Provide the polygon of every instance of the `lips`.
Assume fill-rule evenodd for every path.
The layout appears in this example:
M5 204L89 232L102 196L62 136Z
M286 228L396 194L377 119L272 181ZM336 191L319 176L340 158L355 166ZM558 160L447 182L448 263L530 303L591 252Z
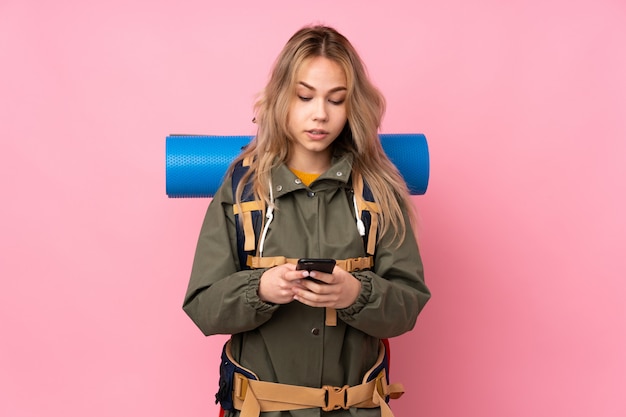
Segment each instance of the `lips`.
M311 129L306 131L306 132L311 139L318 140L324 139L329 133L328 131L321 129Z

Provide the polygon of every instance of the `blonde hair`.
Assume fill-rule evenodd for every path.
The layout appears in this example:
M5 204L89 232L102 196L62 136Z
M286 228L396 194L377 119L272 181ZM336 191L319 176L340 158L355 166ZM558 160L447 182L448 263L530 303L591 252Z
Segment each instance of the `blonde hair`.
M236 203L240 203L244 185L253 177L252 189L256 197L269 205L269 182L272 168L288 160L292 140L287 126L289 106L295 94L296 76L303 63L309 58L321 56L336 62L343 70L347 79L346 111L348 120L342 132L332 145L336 153L353 155L353 176L361 175L370 188L375 200L381 209L379 238L391 228L394 238L399 245L404 239L406 228L402 210L409 212L409 219L413 222L414 216L407 186L399 172L384 152L377 132L385 111L385 100L381 93L370 81L365 67L355 49L347 39L333 28L325 26L309 26L299 30L290 38L277 58L266 86L254 107L258 129L255 137L233 164L245 159L252 160L250 168L241 180L236 191Z

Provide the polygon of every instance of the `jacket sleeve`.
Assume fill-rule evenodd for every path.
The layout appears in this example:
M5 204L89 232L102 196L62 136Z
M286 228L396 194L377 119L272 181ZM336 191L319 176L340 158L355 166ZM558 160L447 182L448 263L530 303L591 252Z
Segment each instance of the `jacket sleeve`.
M360 293L354 304L344 309L338 310L338 317L349 325L375 337L386 338L398 336L413 329L418 315L430 297L430 292L425 283L422 262L419 250L413 230L408 226L406 232L405 239L398 248L396 242L392 242L391 233L383 236L377 244L373 270L352 273L362 284ZM407 225L411 224L405 214L405 221Z
M265 269L249 270L239 270L236 236L235 220L232 208L233 202L230 178L222 184L209 206L199 236L190 279L183 306L184 310L205 335L220 334L233 334L250 330L256 328L270 319L277 306L263 302L258 295L259 279Z

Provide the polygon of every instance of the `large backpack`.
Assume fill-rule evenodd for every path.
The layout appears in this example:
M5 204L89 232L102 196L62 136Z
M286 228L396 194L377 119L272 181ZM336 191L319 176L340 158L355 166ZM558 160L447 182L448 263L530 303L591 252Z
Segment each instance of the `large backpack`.
M169 197L211 197L219 187L220 181L229 163L253 137L245 136L169 135L166 139L166 191ZM381 134L380 138L384 149L402 173L412 194L424 194L428 184L430 164L426 139L423 134ZM264 207L252 198L252 193L244 193L244 200L241 204L249 207L241 213L243 222L237 221L237 232L238 252L241 268L248 269L247 258L255 255L256 243L264 221L263 217ZM367 254L374 255L379 211L367 184L363 184L360 192L357 184L353 184L358 209L363 227L368 233L362 234ZM240 162L233 172L233 191L237 186L248 167ZM384 339L387 355L387 370L390 363L389 341ZM224 416L224 409L220 408L220 416ZM247 191L251 191L247 183Z
M263 226L263 205L260 201L255 200L251 182L248 182L244 187L241 199L241 209L236 209L235 220L237 227L237 250L241 269L251 269L248 260L256 257L256 247L260 237ZM353 178L352 185L356 200L356 210L360 211L360 217L362 224L355 227L362 228L359 232L363 238L363 244L366 254L372 258L376 249L376 240L378 225L378 215L380 211L371 190L365 181L360 178ZM233 168L232 181L233 197L237 192L237 188L250 166L250 161L245 159L238 162ZM383 339L387 352L387 367L390 361L389 352L389 339ZM372 260L370 267L374 265Z
M257 255L258 244L264 224L264 215L265 207L262 201L256 200L252 188L250 180L244 187L239 205L234 205L237 240L238 257L241 269L252 269L253 261L259 259ZM367 183L361 178L352 178L352 184L355 200L356 210L360 212L360 222L356 225L362 237L367 258L357 258L363 260L368 259L368 264L362 264L357 261L357 268L348 268L354 270L373 266L373 259L377 235L379 208ZM232 174L232 191L234 197L237 193L237 189L243 177L249 169L250 160L246 159L240 161L234 166ZM389 383L390 348L388 339L381 339L385 346L385 355L384 366L386 370L386 378ZM326 325L336 325L336 312L332 309L326 309ZM219 416L224 417L224 409L220 408Z

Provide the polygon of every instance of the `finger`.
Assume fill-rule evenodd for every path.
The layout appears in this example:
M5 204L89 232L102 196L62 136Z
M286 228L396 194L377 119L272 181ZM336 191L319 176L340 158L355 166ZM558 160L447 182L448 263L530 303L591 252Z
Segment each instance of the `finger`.
M337 299L337 294L328 291L326 284L316 284L303 282L303 286L318 286L318 291L307 288L306 289L300 288L294 289L295 299L310 306L317 307L333 307Z
M310 279L303 279L301 285L306 288L309 292L320 295L327 294L331 291L328 284L322 281L318 281L314 279L308 278Z
M318 271L311 271L308 276L319 282L321 282L325 284L330 284L334 282L334 277L333 275Z
M303 304L313 307L325 307L324 303L318 298L320 297L310 291L302 290L295 291L294 300L301 302Z
M281 266L288 270L292 271L296 270L296 264L286 263Z
M287 281L292 281L301 280L308 277L309 276L309 272L305 270L294 270L292 271L288 271L283 274L283 278Z

